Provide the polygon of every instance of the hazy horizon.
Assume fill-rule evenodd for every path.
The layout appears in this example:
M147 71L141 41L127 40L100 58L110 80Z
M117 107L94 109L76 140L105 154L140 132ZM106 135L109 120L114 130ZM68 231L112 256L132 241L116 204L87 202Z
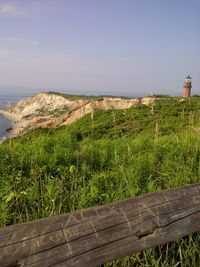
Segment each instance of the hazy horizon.
M191 74L193 83L192 94L198 94L200 87L200 73L199 69L200 55L200 37L199 33L200 17L200 0L171 0L167 1L153 0L124 0L83 0L46 0L42 1L36 0L0 0L0 93L11 93L32 94L41 91L56 91L74 94L106 94L136 96L154 94L160 94L181 95L184 79L187 74Z
M121 93L116 91L113 91L109 93L109 90L104 90L106 91L101 90L97 91L99 90L91 91L93 90L79 90L67 89L69 90L63 89L43 88L38 89L34 88L29 88L23 87L25 88L20 87L12 88L14 87L9 87L7 88L0 88L0 97L3 96L20 96L22 97L31 96L41 92L55 92L67 94L72 95L86 95L90 96L95 95L93 96L108 95L118 96L133 97L143 97L147 95L148 94L137 92L127 92L122 90Z

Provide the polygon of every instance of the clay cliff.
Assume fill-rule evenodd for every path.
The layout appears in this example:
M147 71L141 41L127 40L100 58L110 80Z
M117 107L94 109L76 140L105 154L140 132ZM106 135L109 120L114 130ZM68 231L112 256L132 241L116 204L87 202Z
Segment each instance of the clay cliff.
M19 101L15 104L9 106L3 111L0 110L0 114L4 115L4 116L13 121L13 127L12 136L16 136L24 133L31 129L38 127L56 127L60 125L67 125L72 123L78 119L89 113L93 113L97 110L125 109L127 109L132 106L141 104L150 105L154 103L155 99L150 97L141 99L130 99L111 97L106 97L93 99L88 98L78 99L77 97L74 99L60 94L48 93L39 93L37 95L23 99Z

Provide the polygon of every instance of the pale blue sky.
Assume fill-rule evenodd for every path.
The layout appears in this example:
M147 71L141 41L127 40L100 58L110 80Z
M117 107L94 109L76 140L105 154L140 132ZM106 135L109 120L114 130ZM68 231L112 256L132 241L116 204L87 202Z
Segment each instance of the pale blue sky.
M134 95L156 93L181 94L184 77L189 73L193 79L193 93L200 93L200 0L194 0L60 0L0 0L0 89L3 93L3 88L12 88L17 91L17 87L27 91L49 89L74 93L85 93L98 94L102 93L126 95Z

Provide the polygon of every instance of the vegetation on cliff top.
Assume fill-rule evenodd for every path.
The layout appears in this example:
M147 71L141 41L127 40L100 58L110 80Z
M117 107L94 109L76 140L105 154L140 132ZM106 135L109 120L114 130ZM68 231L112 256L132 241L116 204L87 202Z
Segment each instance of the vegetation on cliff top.
M62 93L58 92L51 91L47 92L47 94L51 94L61 96L69 100L74 100L72 101L79 100L86 100L90 101L95 100L100 100L104 98L105 97L118 98L129 99L129 97L122 96L118 96L104 95L97 96L93 95L74 95Z
M163 98L158 100L153 107L142 106L136 106L126 110L120 110L98 111L92 115L87 115L69 126L52 129L37 129L23 136L7 141L0 146L0 226L18 223L102 204L152 191L160 190L191 183L200 182L200 97L186 99L176 98ZM200 234L195 234L162 247L153 248L116 262L106 264L106 266L199 266L200 260L199 252L200 246Z

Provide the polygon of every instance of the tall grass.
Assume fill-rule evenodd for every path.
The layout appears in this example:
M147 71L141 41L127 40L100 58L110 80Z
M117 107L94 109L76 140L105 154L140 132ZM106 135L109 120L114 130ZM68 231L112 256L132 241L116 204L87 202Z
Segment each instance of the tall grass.
M198 130L200 126L198 98L181 101L175 98L167 98L158 101L152 114L151 108L140 106L132 108L126 111L97 111L92 117L88 115L70 126L53 129L38 129L18 138L10 140L0 145L0 225L2 226L29 221L40 218L111 202L117 200L135 196L152 191L157 191L182 185L198 182L200 177L200 134ZM200 266L200 261L199 257L200 239L199 233L161 247L153 248L118 261L106 264L106 266Z

